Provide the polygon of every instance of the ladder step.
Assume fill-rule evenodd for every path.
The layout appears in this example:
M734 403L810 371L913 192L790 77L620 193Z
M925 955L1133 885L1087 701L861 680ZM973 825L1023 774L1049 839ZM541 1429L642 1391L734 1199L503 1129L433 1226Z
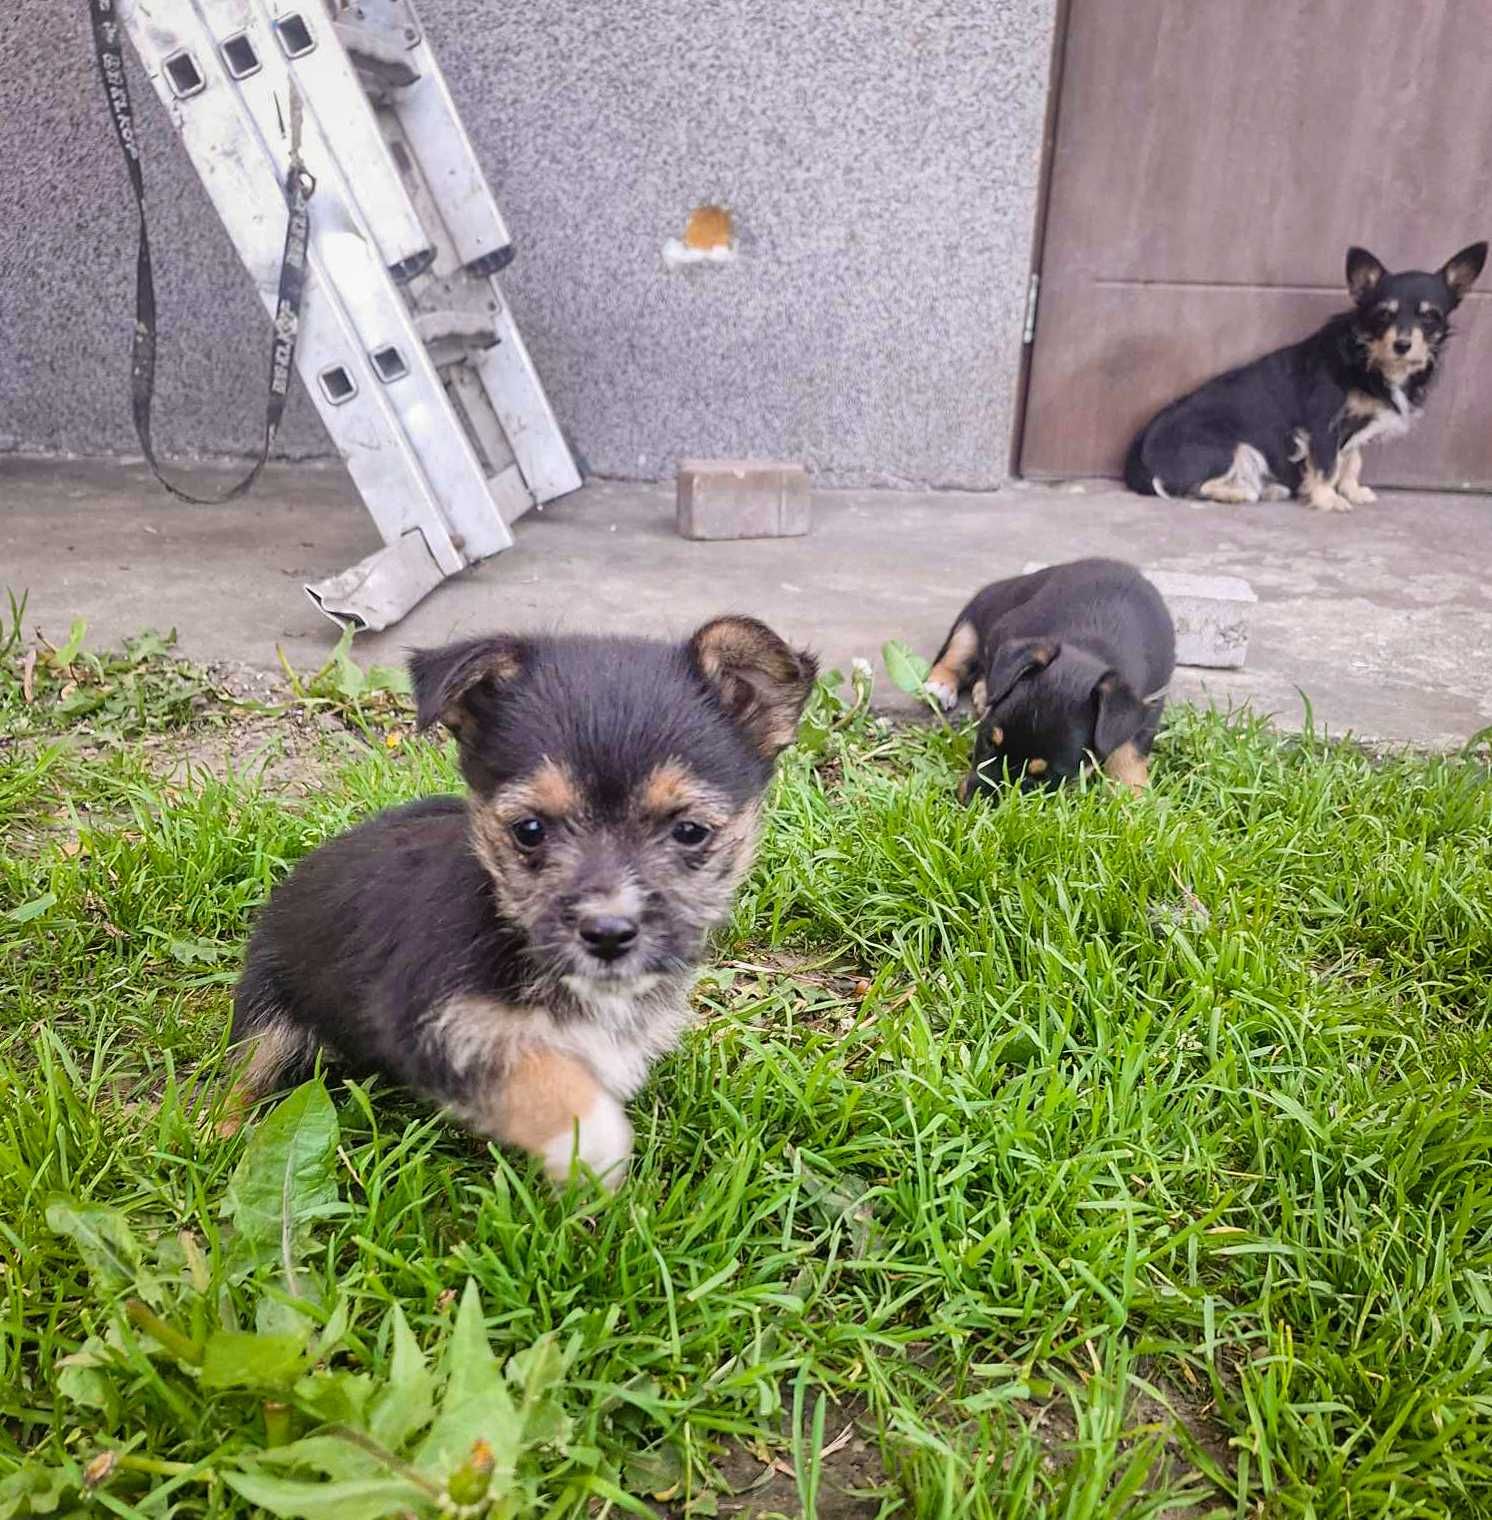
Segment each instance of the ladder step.
M410 60L407 42L392 40L386 33L340 20L334 23L334 30L366 86L375 89L396 89L408 87L420 79L420 73Z
M416 312L414 319L416 330L425 344L440 343L457 344L467 348L489 348L498 341L490 315L473 312L443 309Z

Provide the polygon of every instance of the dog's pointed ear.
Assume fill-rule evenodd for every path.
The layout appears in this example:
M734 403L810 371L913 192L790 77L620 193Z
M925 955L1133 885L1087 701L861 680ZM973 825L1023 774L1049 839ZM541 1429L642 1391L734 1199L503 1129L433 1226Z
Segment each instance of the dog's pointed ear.
M1346 284L1348 292L1355 303L1362 304L1371 298L1387 271L1378 259L1364 248L1354 246L1348 249L1346 260Z
M1488 241L1479 241L1459 251L1438 272L1446 282L1458 304L1482 272L1488 253Z
M734 615L715 618L698 628L687 643L687 655L695 671L715 693L726 713L745 733L755 749L766 758L773 758L793 741L799 719L817 676L817 662L809 652L794 649L757 619Z
M1102 763L1121 746L1135 738L1142 728L1146 715L1145 704L1128 683L1114 672L1108 672L1095 684L1094 695L1097 708L1094 733L1095 750Z
M1004 700L1021 680L1051 664L1060 652L1061 644L1043 637L1003 641L994 651L989 669L984 679L985 695L984 711L988 712Z
M423 732L439 721L459 736L484 705L497 700L503 690L517 680L522 673L526 648L522 641L507 634L456 643L435 649L413 651L408 662L415 696L417 729Z

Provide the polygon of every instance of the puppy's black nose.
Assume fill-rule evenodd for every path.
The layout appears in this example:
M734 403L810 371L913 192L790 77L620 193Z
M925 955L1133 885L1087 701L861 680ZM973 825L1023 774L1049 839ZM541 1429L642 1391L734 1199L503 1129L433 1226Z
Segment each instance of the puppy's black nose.
M1408 354L1412 346L1411 340L1400 338L1395 340L1393 347L1395 353L1402 356Z
M592 954L603 961L615 960L625 953L637 938L638 926L634 919L615 915L594 914L582 916L577 924L578 932Z

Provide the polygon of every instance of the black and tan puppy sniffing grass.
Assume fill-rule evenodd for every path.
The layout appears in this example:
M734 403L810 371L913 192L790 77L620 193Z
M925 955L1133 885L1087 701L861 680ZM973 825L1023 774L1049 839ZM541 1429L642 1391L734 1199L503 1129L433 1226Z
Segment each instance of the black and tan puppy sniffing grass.
M1106 559L1085 559L990 584L977 593L957 617L928 675L925 689L950 711L967 690L978 718L973 767L959 788L964 801L1011 778L1025 789L1056 786L1096 763L1112 778L1139 789L1148 782L1148 760L1176 659L1173 619L1155 587L1133 566Z
M446 1108L473 1130L537 1155L553 1180L565 1179L575 1159L615 1186L631 1151L632 1131L623 1107L689 1022L687 992L709 932L724 919L755 849L761 803L779 752L791 742L816 674L815 660L749 617L723 617L702 625L686 643L576 636L486 638L414 655L411 664L419 727L442 723L456 735L468 797L435 797L383 813L316 850L273 893L253 937L236 997L231 1041L248 1056L236 1099L241 1105L308 1075L320 1053L352 1070L382 1072Z
M1215 378L1163 409L1134 439L1125 466L1125 482L1138 493L1238 503L1295 496L1318 511L1347 511L1376 497L1360 480L1362 448L1372 440L1402 435L1422 413L1450 332L1449 317L1483 269L1489 245L1482 241L1461 250L1437 271L1389 273L1374 255L1356 246L1347 253L1346 282L1354 309L1336 316L1308 338Z

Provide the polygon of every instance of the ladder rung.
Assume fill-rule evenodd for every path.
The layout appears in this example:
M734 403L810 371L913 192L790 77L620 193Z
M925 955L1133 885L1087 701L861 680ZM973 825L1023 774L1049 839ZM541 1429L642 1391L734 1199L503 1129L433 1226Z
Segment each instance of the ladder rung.
M370 87L384 89L400 89L415 83L421 76L408 57L407 47L394 44L378 33L364 26L339 20L334 25L334 29L359 74Z
M441 342L454 343L473 348L487 348L498 341L491 318L480 313L438 309L415 313L415 326L421 340L427 344Z

